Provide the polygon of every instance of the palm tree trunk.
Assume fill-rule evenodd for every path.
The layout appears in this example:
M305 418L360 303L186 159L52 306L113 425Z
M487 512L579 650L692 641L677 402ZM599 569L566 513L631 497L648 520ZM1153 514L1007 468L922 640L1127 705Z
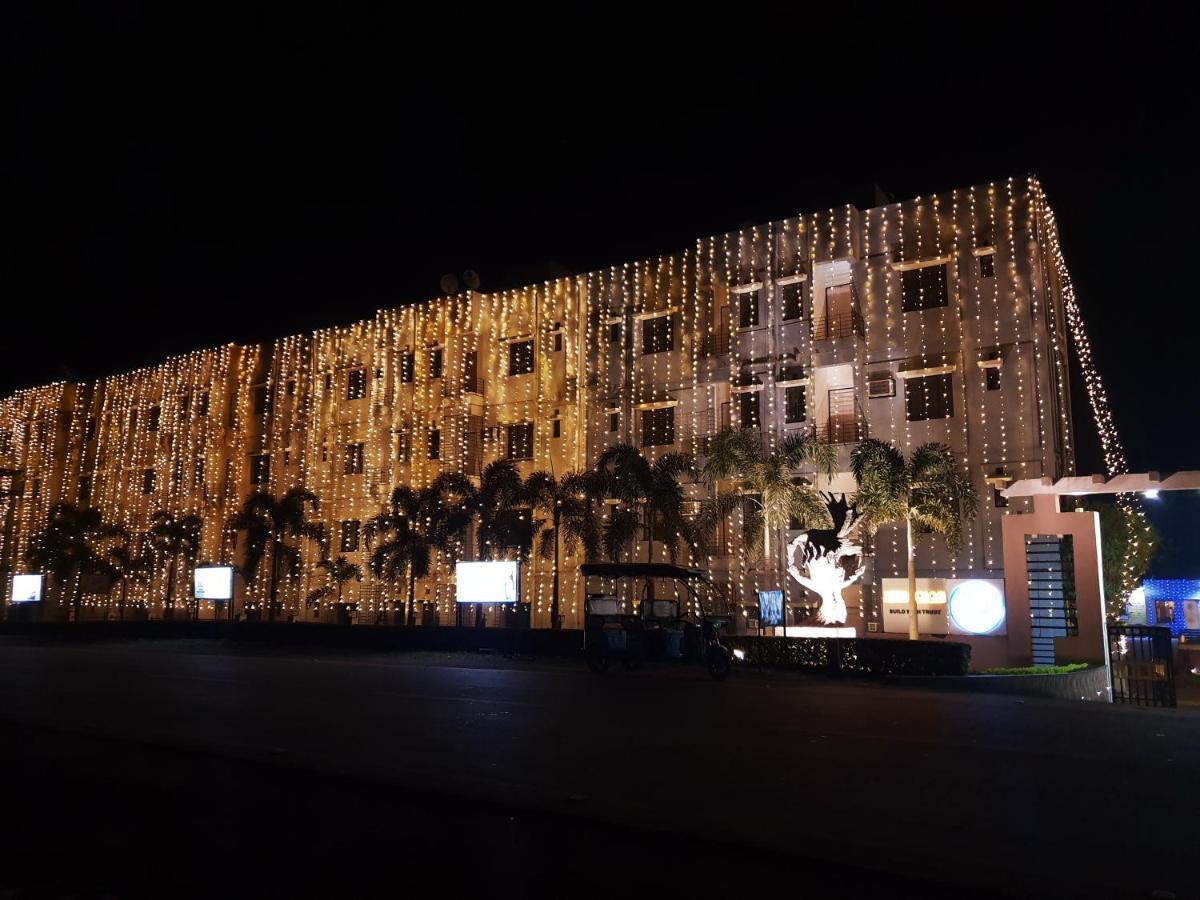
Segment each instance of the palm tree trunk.
M406 625L410 626L415 625L415 576L410 565L408 584L406 618Z
M173 594L175 561L173 556L168 563L167 576L166 594L163 619L173 619L174 615Z
M71 606L74 622L78 623L80 619L81 594L78 574L72 579L71 598Z
M272 561L269 585L268 606L268 622L274 622L276 613L276 604L279 556L278 547L278 542L272 543Z
M562 626L560 615L560 568L559 525L557 520L554 525L554 552L552 582L552 606L551 611L552 629L559 630Z
M127 597L127 581L122 578L120 597L118 609L119 621L123 621L126 601Z
M919 640L918 613L918 607L916 597L916 576L914 539L911 519L906 517L908 596L909 626L909 640Z

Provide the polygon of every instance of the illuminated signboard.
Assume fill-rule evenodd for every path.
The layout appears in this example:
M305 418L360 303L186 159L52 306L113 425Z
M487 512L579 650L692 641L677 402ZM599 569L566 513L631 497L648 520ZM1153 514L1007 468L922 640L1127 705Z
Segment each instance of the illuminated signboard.
M25 603L33 603L40 602L42 598L43 582L43 576L39 574L14 574L12 582L12 589L11 600L12 604Z
M1006 633L1006 607L1002 581L990 579L964 579L948 581L948 618L951 634L974 635L1002 635Z
M944 579L932 578L917 578L916 583L916 596L918 616L918 634L949 634L946 610L946 583ZM907 634L909 630L908 584L907 578L882 578L882 608L885 633Z
M227 601L233 598L233 568L229 566L205 566L196 568L194 574L194 595L196 599L215 601Z
M498 603L513 604L519 601L519 562L503 560L502 561L458 562L456 565L457 603Z
M759 624L763 627L783 625L783 592L779 590L758 590L759 608Z

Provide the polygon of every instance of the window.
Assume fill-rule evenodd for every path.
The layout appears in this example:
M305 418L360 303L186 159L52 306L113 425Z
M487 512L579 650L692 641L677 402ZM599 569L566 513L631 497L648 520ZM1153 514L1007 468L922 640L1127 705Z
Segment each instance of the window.
M429 377L436 380L442 376L443 362L443 353L442 348L434 348L429 351Z
M979 273L981 278L993 278L995 275L994 254L989 253L978 257L979 265Z
M948 291L945 264L938 264L905 270L901 273L902 295L902 309L906 312L948 306Z
M207 391L201 393L197 407L197 415L202 418L207 417L209 410L209 394Z
M156 405L150 408L146 424L146 430L152 432L157 432L159 428L161 416L161 407Z
M269 454L259 454L251 457L251 480L252 484L259 485L268 483L270 475L270 462L271 458Z
M750 291L738 295L737 300L739 312L739 328L747 328L756 327L759 323L759 291Z
M953 417L952 376L948 373L935 375L905 379L906 420L911 421L919 421L948 418Z
M783 286L781 300L783 320L789 320L801 319L803 312L803 283L797 282Z
M675 441L674 418L675 407L667 407L659 409L643 410L642 429L642 447L673 445Z
M344 451L344 474L349 475L363 474L364 462L364 447L363 443L350 443L345 446Z
M506 426L507 438L507 454L509 459L531 459L533 455L533 445L534 427L532 422L511 424Z
M804 422L806 418L806 390L804 385L786 387L785 392L785 423L790 424Z
M321 450L321 462L328 462L329 458L329 449L327 445L322 445Z
M89 442L94 439L96 431L97 421L95 417L89 417L86 423L85 428L84 440ZM4 436L6 439L5 446L10 446L11 434L5 431ZM7 448L1 451L5 453L11 452Z
M355 369L348 372L347 376L346 395L346 400L357 400L366 397L366 373L365 369Z
M563 336L561 331L555 333L554 338L554 352L561 352L563 349Z
M555 438L561 438L561 420L557 418L552 421L552 436Z
M645 355L674 350L674 338L673 318L670 314L644 319L642 323L642 353Z
M256 415L261 415L265 413L267 409L267 389L265 385L260 385L252 387L252 393L253 413Z
M760 422L760 395L758 391L749 391L738 394L738 402L741 427L757 428Z
M478 382L478 353L474 350L464 353L463 366L463 389L468 392L481 393L481 388Z
M992 488L992 492L993 508L1004 508L1008 507L1008 499L1003 496L1001 487L993 485Z
M407 431L397 433L397 461L404 462L408 460L410 449L410 443Z
M197 457L194 463L193 480L193 487L200 488L204 487L205 475L205 461L203 457Z
M333 381L332 373L325 373L323 378L324 390L326 394L330 393L332 389Z
M91 495L92 479L90 475L83 475L79 477L78 490L78 502L82 505L89 505Z
M407 351L401 353L400 366L401 383L412 383L414 375L414 353Z
M619 343L621 340L621 325L618 323L610 323L608 327L608 339L610 343Z
M428 446L428 459L440 459L440 429L434 429L430 432Z
M618 412L610 412L608 415L608 429L609 433L617 432L619 429L620 416Z
M992 391L999 390L1001 386L1000 370L999 367L990 367L985 369L985 386L987 391Z
M286 392L287 396L294 396L296 391L296 381L293 379L289 379L286 383Z
M513 376L528 374L534 372L534 354L532 341L513 341L509 345L508 375Z
M144 494L148 495L154 493L156 486L156 474L154 469L146 469L143 473L143 482L142 489Z
M340 551L343 553L349 553L356 552L359 547L360 532L361 524L360 520L345 520L340 523Z

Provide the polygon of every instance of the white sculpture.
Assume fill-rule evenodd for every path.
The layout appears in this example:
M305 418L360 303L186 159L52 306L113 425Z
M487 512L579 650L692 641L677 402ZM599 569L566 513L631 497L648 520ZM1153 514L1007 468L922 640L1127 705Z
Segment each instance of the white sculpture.
M861 577L865 571L862 547L849 541L848 537L860 520L855 510L847 504L844 495L838 501L831 495L824 495L835 524L835 529L804 531L789 544L787 555L789 574L800 584L821 598L816 618L823 624L839 625L847 622L847 610L842 591ZM843 561L849 558L858 558L859 564L853 574L847 574L847 567Z

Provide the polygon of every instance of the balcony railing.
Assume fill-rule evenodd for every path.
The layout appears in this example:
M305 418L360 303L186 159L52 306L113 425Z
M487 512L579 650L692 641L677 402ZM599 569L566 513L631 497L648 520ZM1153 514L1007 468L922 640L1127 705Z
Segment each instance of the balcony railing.
M818 341L831 340L855 336L863 337L865 333L862 317L856 309L829 315L813 316L813 338Z
M704 338L704 355L707 357L728 355L730 348L730 335L727 320L723 319L719 323L717 329L714 333L706 334Z
M817 436L820 441L835 444L855 443L868 437L866 420L860 417L835 415L829 417L817 427Z

